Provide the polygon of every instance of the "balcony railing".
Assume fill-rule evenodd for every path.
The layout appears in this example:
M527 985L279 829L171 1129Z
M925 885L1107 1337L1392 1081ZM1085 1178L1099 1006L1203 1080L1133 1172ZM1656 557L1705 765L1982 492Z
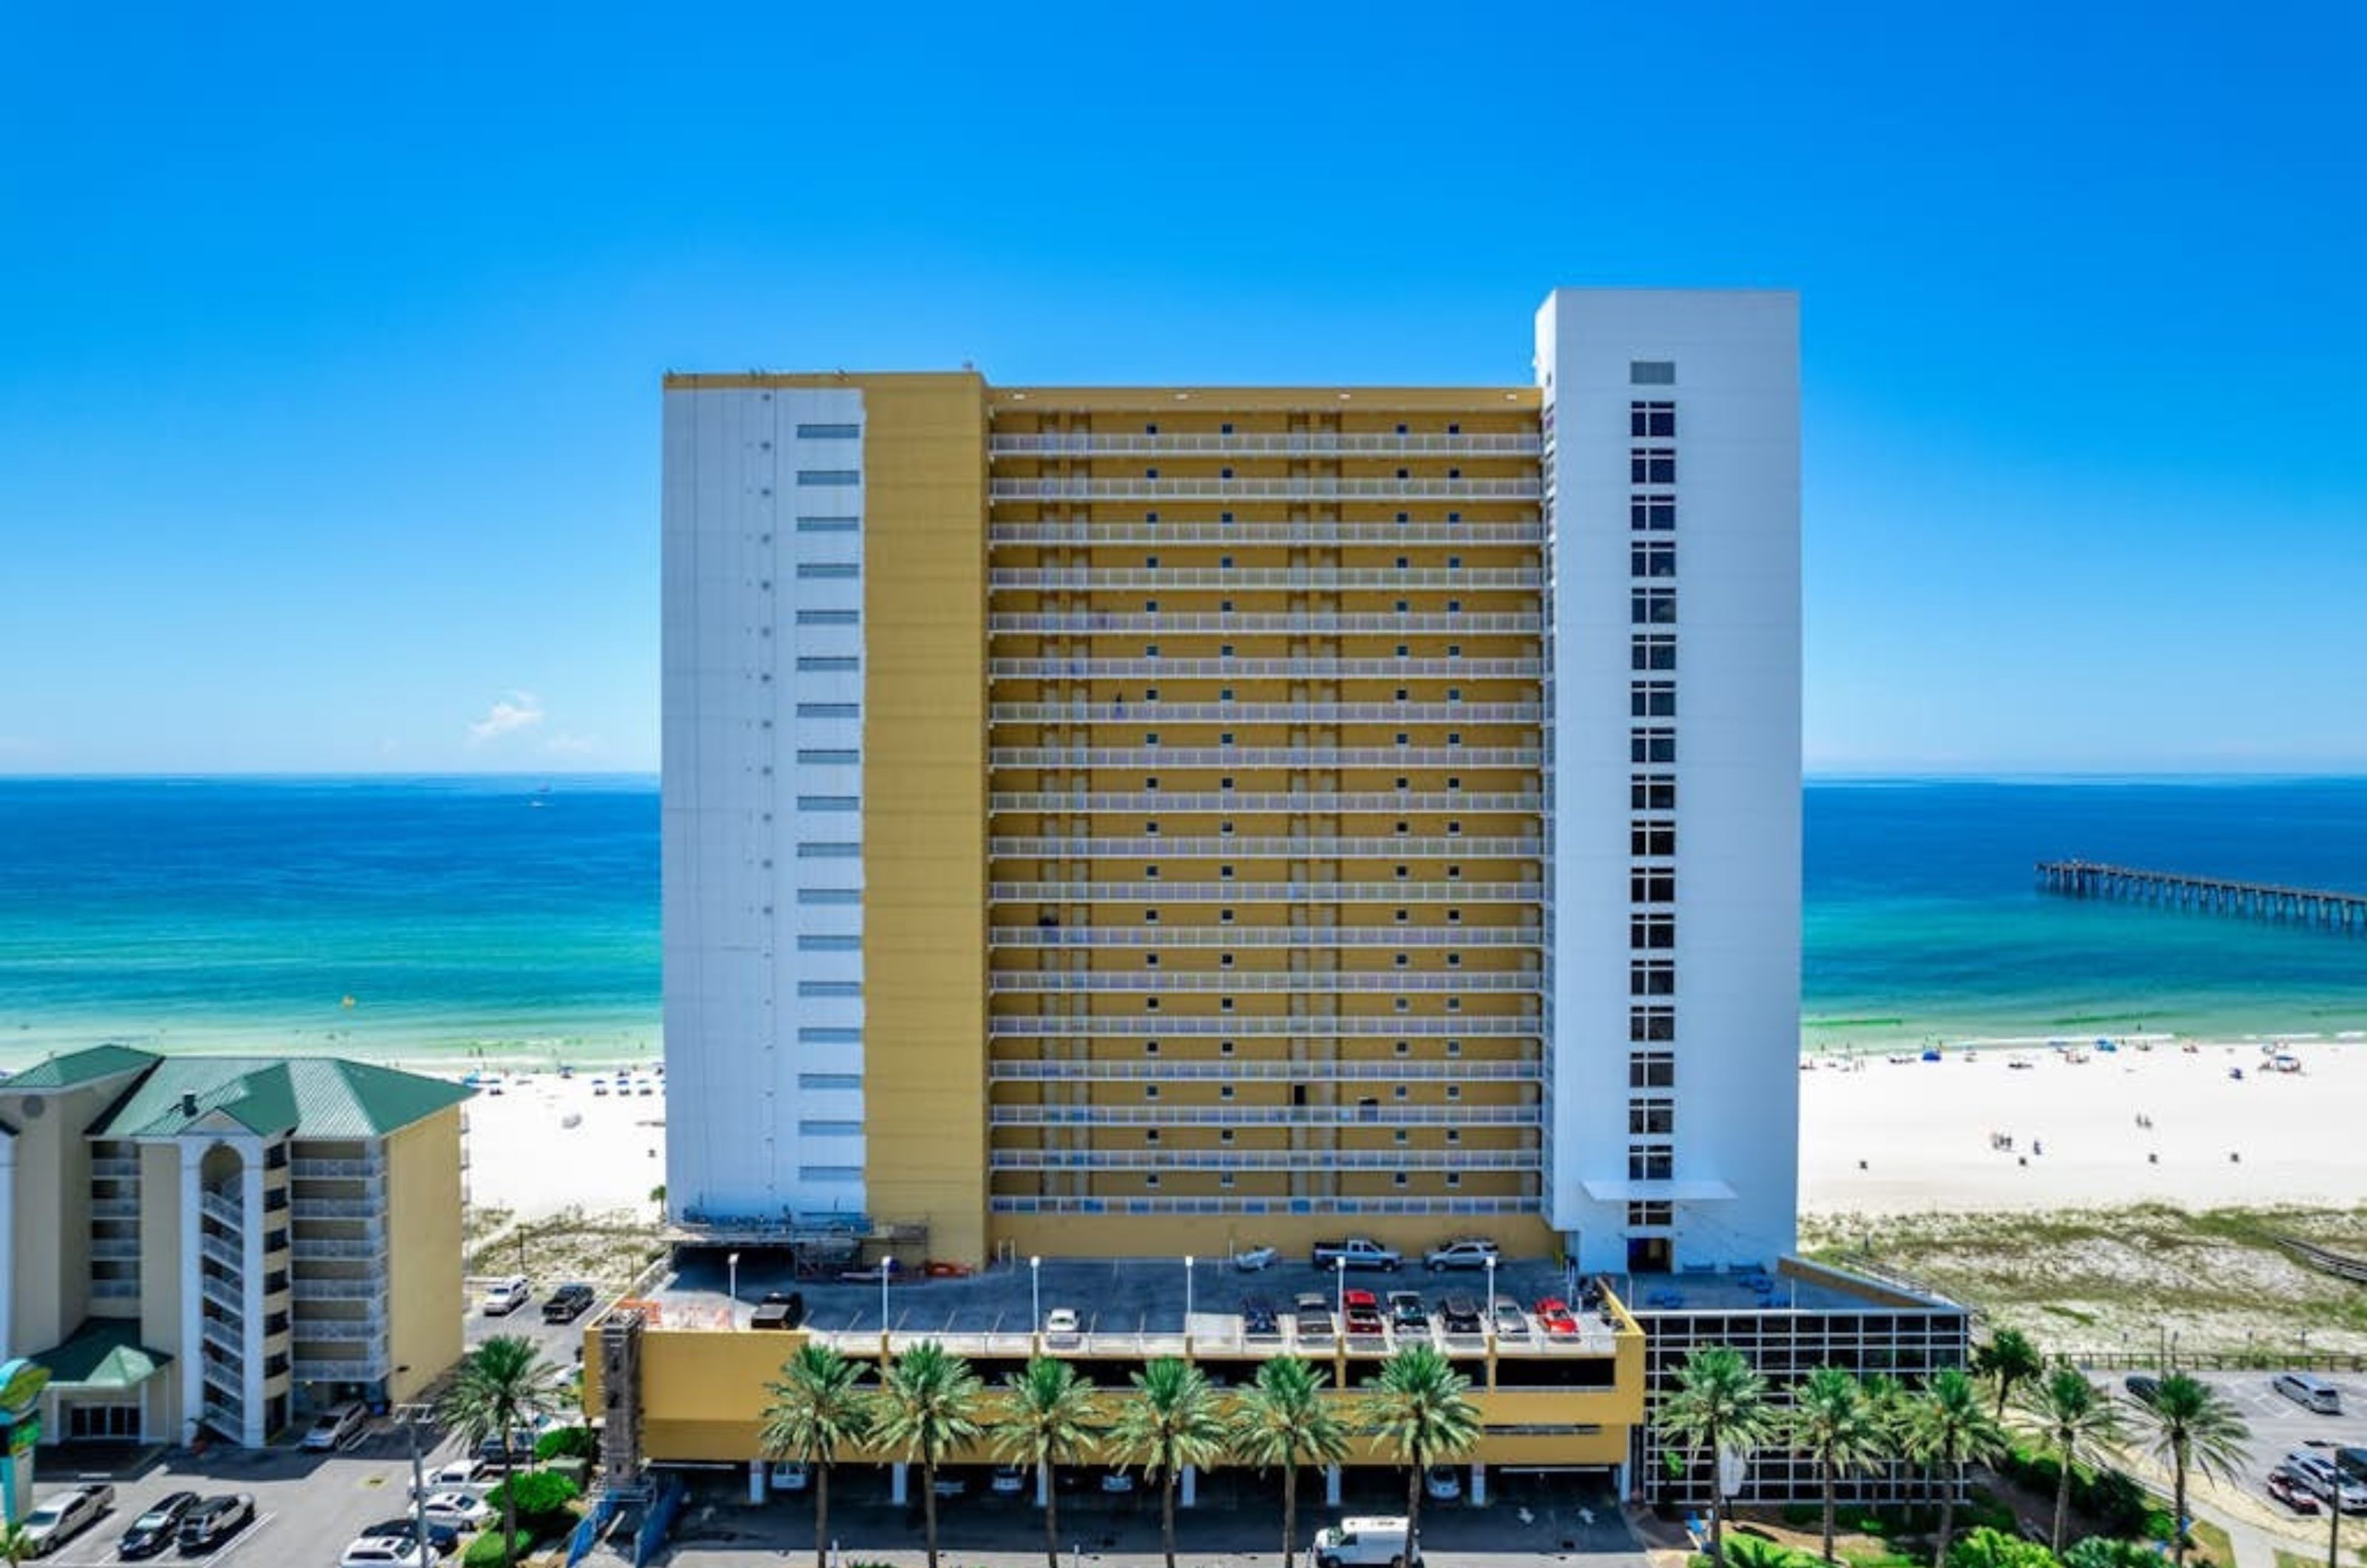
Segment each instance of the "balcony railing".
M1339 1127L1452 1126L1489 1125L1536 1127L1543 1123L1539 1106L1422 1106L1379 1102L1370 1105L1248 1106L1231 1105L1210 1107L1161 1106L996 1105L990 1109L991 1123L1004 1126L1090 1126L1163 1127L1181 1126L1335 1128Z
M996 902L1046 904L1121 903L1174 905L1192 903L1281 903L1294 905L1454 903L1543 903L1543 884L1535 882L1481 883L1451 880L1413 882L1298 883L1221 880L1198 882L1086 883L1016 882L991 884L990 899Z
M223 1362L243 1367L245 1348L243 1332L239 1327L205 1315L201 1320L201 1337L207 1346L217 1352Z
M1051 612L1015 612L989 615L990 634L1184 634L1290 635L1331 637L1351 634L1421 633L1478 635L1537 635L1543 628L1542 616L1534 614L1408 611L1404 613L1264 612L1126 612L1080 610Z
M1103 858L1330 861L1347 859L1389 859L1454 857L1470 860L1534 859L1543 852L1541 839L1470 836L1340 837L1194 836L1175 835L1116 837L1007 837L990 840L991 858L1082 860Z
M1245 791L1093 792L1081 791L999 792L991 797L990 809L996 812L1067 814L1114 811L1220 812L1228 814L1278 813L1314 815L1437 811L1542 813L1544 801L1538 795L1492 792L1249 792Z
M1323 1215L1483 1216L1537 1213L1540 1200L1535 1195L1491 1197L1349 1197L1295 1198L1144 1196L1118 1197L993 1196L989 1201L991 1212L1008 1213L1208 1215L1216 1216Z
M379 1219L384 1216L386 1206L383 1199L317 1198L300 1196L292 1200L292 1214L296 1220L327 1219Z
M386 1255L386 1242L381 1235L373 1239L323 1238L299 1235L291 1243L292 1255L297 1261L321 1260L380 1259Z
M1073 1037L1296 1036L1308 1038L1353 1037L1535 1037L1540 1035L1543 1020L1534 1016L1415 1017L1407 1015L1299 1017L1272 1016L1185 1017L1088 1015L1081 1016L995 1016L989 1020L989 1035L1006 1038ZM1323 1076L1308 1064L1297 1064L1297 1070L1308 1077ZM1338 1066L1326 1069L1338 1076Z
M1149 434L1093 431L998 434L990 435L989 456L1034 459L1127 455L1221 455L1300 457L1354 455L1445 455L1526 457L1543 450L1540 433L1260 432Z
M292 1299L299 1302L375 1300L384 1297L387 1282L378 1279L330 1277L310 1274L293 1280Z
M239 1286L217 1276L199 1271L200 1292L204 1300L235 1315L242 1315L248 1310L244 1293Z
M202 1256L223 1267L242 1274L245 1267L245 1255L243 1246L209 1235L199 1236L199 1247Z
M989 1063L988 1075L991 1082L1096 1081L1147 1082L1279 1079L1305 1082L1348 1081L1542 1081L1544 1066L1538 1061L1412 1061L1315 1063L1227 1060L1213 1062L1087 1060L1072 1061L995 1060Z
M1544 661L1531 659L1262 658L1007 658L989 660L989 674L996 679L1071 681L1147 676L1167 679L1299 679L1331 682L1345 678L1462 677L1472 681L1542 677Z
M386 1165L381 1157L355 1159L298 1158L291 1161L291 1174L298 1179L332 1179L383 1177Z
M139 1220L142 1205L138 1198L101 1198L91 1200L90 1210L93 1218L102 1220Z
M1423 475L1402 478L1222 478L1214 475L1168 478L1124 477L1000 479L990 481L990 502L1012 503L1049 501L1083 502L1134 500L1387 500L1409 499L1539 501L1543 495L1541 480L1535 477L1459 479Z
M291 1375L298 1382L373 1382L387 1375L389 1369L387 1358L382 1355L366 1359L312 1359L297 1358L291 1363Z
M1316 725L1365 724L1535 724L1542 715L1538 705L1523 703L1405 702L1396 703L1303 702L1299 703L1105 703L1075 701L1056 703L996 703L990 707L990 721L996 724L1070 725L1127 724Z
M1540 749L1467 746L1438 747L1328 747L1305 745L1273 747L1257 746L1053 747L993 748L990 764L1002 768L1118 768L1135 770L1182 767L1327 769L1351 767L1394 767L1535 768L1543 759Z
M93 1280L91 1290L94 1297L112 1300L137 1299L140 1293L137 1280L101 1278Z
M200 1194L199 1204L201 1213L235 1233L243 1233L245 1223L245 1211L240 1203L215 1192L209 1191Z
M998 522L989 527L990 543L1018 546L1174 545L1235 545L1247 547L1432 544L1531 547L1544 543L1545 530L1542 520L1457 522L1433 517L1405 522L1297 521L1176 522L1138 520Z
M90 1244L90 1255L94 1259L113 1261L136 1260L141 1257L141 1239L137 1236L94 1236Z
M1158 1148L1116 1150L1004 1149L990 1150L989 1166L997 1170L1163 1170L1267 1171L1325 1169L1366 1170L1506 1171L1540 1169L1544 1155L1538 1150L1425 1149L1399 1148L1371 1150L1324 1148L1270 1150Z
M1406 971L1168 971L1145 969L1139 971L1002 970L990 974L990 989L995 994L1539 994L1543 977L1537 971L1478 971L1444 974Z
M1458 926L1442 929L1387 926L1241 927L1043 926L991 926L989 946L1004 949L1231 949L1466 948L1535 948L1542 945L1542 930L1534 926Z
M1078 592L1165 590L1335 592L1345 589L1439 588L1451 590L1536 592L1545 584L1542 571L1534 568L1506 567L1212 567L1192 566L1137 568L1076 566L1072 567L997 568L989 572L990 590Z
M139 1159L135 1156L95 1156L90 1163L93 1177L116 1180L136 1179L139 1174Z
M243 1431L243 1411L237 1402L225 1399L206 1399L201 1404L200 1421L220 1434L233 1440L240 1438Z
M296 1340L318 1347L324 1346L334 1353L340 1348L354 1343L370 1344L383 1337L387 1321L383 1314L373 1306L366 1314L352 1317L299 1316L292 1323L292 1334Z

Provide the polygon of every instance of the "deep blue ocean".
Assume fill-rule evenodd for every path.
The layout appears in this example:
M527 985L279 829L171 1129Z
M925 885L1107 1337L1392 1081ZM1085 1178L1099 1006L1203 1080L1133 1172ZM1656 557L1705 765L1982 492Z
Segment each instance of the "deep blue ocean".
M0 780L0 1066L96 1039L254 1049L330 1049L415 1058L467 1054L584 1060L647 1055L656 1049L659 1008L658 799L654 779L142 780ZM1803 1041L1810 1044L1874 1044L1906 1039L2145 1032L2328 1034L2367 1029L2367 938L2049 897L2034 890L2032 863L2058 855L2367 891L2367 780L1834 781L1807 787Z

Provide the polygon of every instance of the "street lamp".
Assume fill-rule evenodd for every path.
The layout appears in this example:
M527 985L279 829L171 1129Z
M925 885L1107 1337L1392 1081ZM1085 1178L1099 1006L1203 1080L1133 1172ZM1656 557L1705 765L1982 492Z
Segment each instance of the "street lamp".
M879 1265L883 1343L883 1352L886 1334L889 1331L889 1282L893 1258L893 1254L883 1254Z
M1194 1269L1195 1258L1187 1254L1184 1259L1186 1277L1184 1327L1185 1334L1189 1336L1194 1301Z
M1347 1258L1343 1256L1335 1258L1335 1274L1337 1281L1338 1313L1344 1330L1344 1278L1347 1266Z
M741 1255L735 1251L729 1254L727 1258L730 1321L731 1327L736 1330L738 1326L736 1273Z
M1495 1309L1495 1280L1498 1259L1491 1255L1483 1259L1487 1276L1488 1309L1488 1325L1492 1331Z
M1040 1307L1040 1256L1030 1255L1029 1261L1031 1287L1031 1333L1040 1333L1042 1326L1042 1318Z

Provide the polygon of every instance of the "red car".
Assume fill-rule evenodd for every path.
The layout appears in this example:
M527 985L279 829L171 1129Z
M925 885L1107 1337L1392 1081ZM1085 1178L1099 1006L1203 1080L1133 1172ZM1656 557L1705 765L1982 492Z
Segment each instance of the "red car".
M2315 1515L2320 1511L2320 1501L2301 1480L2281 1467L2271 1472L2266 1483L2266 1490L2269 1495L2297 1514Z
M1535 1314L1544 1334L1552 1337L1578 1337L1580 1332L1579 1324L1565 1300L1557 1296L1539 1299L1535 1307Z
M1378 1312L1379 1303L1375 1292L1364 1289L1350 1289L1343 1292L1342 1303L1343 1310L1352 1314L1360 1311Z

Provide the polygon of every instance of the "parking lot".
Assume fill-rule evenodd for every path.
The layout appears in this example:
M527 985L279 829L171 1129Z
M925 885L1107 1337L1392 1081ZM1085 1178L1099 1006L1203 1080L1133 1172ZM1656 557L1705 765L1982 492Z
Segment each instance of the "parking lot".
M254 1496L256 1519L211 1553L185 1556L170 1548L147 1562L261 1568L331 1565L363 1527L407 1512L409 1468L405 1438L400 1427L376 1422L348 1450L333 1454L308 1454L288 1446L252 1451L217 1446L204 1452L75 1447L40 1450L37 1502L76 1484L101 1481L116 1486L116 1506L96 1524L40 1562L70 1568L111 1568L124 1562L117 1547L123 1533L154 1501L174 1491L190 1491L204 1495L243 1493ZM457 1456L459 1443L423 1431L423 1446L437 1458Z
M2270 1387L2273 1372L2204 1372L2194 1374L2225 1394L2250 1426L2253 1435L2248 1461L2243 1472L2243 1489L2252 1496L2264 1498L2265 1478L2289 1450L2323 1448L2329 1461L2336 1447L2367 1446L2367 1378L2317 1373L2341 1390L2345 1415L2316 1414Z

